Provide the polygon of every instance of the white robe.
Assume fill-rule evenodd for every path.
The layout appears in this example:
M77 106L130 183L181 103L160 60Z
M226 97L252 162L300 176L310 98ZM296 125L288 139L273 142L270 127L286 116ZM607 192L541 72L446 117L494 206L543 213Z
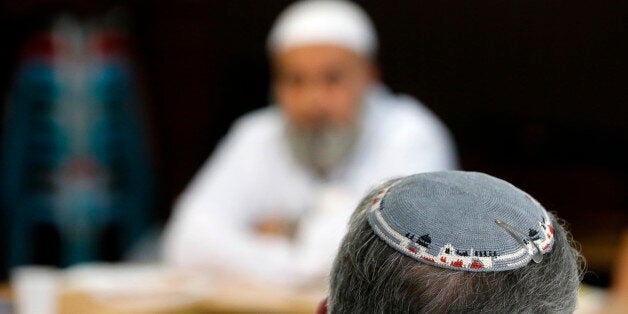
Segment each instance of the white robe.
M393 95L383 87L375 86L365 97L363 112L363 130L354 150L347 160L324 181L305 168L293 158L287 143L284 117L278 106L271 106L246 114L235 122L230 131L178 200L164 234L163 257L168 264L180 267L192 267L223 274L240 274L254 280L266 280L305 279L314 276L325 276L329 271L337 248L345 232L348 218L364 195L372 188L388 179L413 173L453 169L458 167L454 143L447 129L432 112L411 97ZM273 215L299 220L297 234L294 240L259 235L250 227L261 217Z

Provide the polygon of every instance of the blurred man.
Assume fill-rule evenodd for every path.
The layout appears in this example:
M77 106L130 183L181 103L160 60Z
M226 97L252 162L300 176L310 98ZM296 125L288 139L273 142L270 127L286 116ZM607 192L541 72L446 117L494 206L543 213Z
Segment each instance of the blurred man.
M445 171L413 175L385 183L365 197L352 216L347 234L342 243L331 273L330 288L327 310L332 313L571 313L575 308L581 272L579 261L580 253L570 245L568 232L535 199L507 182L481 173L454 171Z
M429 110L409 96L394 96L378 81L374 58L377 47L376 34L366 14L354 4L342 1L306 1L293 4L280 15L268 36L268 50L273 69L273 89L277 104L248 114L236 121L231 130L179 200L165 234L164 256L173 265L219 270L223 274L245 274L247 278L274 279L323 275L328 272L351 209L370 186L387 178L417 172L456 168L455 147L446 128Z

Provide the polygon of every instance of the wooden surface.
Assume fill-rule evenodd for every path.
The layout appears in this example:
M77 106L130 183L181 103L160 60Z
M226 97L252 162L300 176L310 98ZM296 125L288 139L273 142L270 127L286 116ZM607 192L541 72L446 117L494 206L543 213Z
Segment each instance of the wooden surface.
M144 302L143 305L123 300L119 300L111 299L107 301L99 300L88 293L79 291L66 291L61 294L59 300L59 314L66 314L82 313L89 314L162 314L171 313L175 314L182 313L212 313L212 309L203 309L200 302L182 302L166 304L158 302L149 303Z
M269 287L265 289L239 286L232 284L218 286L214 291L203 296L198 295L194 296L174 293L164 293L160 295L128 296L122 295L104 296L73 289L65 289L60 292L58 302L58 314L73 314L77 313L92 314L142 314L217 313L228 314L269 313L284 314L314 313L318 304L326 294L320 290L306 291L291 291ZM12 297L10 286L6 284L0 284L0 297L10 301Z
M119 299L100 300L87 292L75 291L67 291L60 294L59 299L59 314L66 314L82 313L89 314L163 314L170 313L174 314L183 313L221 313L225 314L270 313L282 314L295 313L314 313L316 307L321 299L299 296L292 298L287 296L281 297L265 294L249 292L237 295L218 295L202 300L185 300L165 304L156 300L145 302L131 302ZM0 293L3 298L10 295L9 289L4 285Z
M314 313L318 304L322 299L323 291L297 292L292 292L280 289L262 289L244 288L233 285L226 285L206 297L198 298L165 296L161 297L155 296L142 300L120 296L105 298L99 298L87 292L67 290L61 293L59 299L59 314L66 314L82 313L87 314L182 314L204 313L221 314L244 314L261 313L287 314ZM611 313L628 313L628 300L613 299L606 290L585 285L581 287L576 314ZM11 291L8 284L0 284L0 298L11 298ZM170 298L171 302L164 302L164 298Z
M282 289L273 289L270 286L268 289L252 288L244 288L233 285L224 285L221 289L203 301L202 308L212 313L306 313L310 314L315 312L318 304L325 296L325 292L319 289L315 289L310 291L294 291Z
M157 298L140 302L133 300L121 298L111 298L103 300L81 291L65 291L60 297L59 309L61 314L83 313L90 314L150 314L173 313L229 313L234 314L257 313L275 313L279 314L286 313L313 313L323 295L313 293L293 294L274 291L270 289L265 291L241 289L233 287L221 290L204 298L182 298L177 301L169 302L163 302Z
M9 284L5 283L0 283L0 298L7 299L11 299L12 296L11 291Z

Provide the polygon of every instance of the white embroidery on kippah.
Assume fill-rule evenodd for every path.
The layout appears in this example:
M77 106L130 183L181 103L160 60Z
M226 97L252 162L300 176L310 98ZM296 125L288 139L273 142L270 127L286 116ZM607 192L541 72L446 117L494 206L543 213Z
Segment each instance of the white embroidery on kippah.
M430 254L427 249L431 242L428 234L421 236L412 234L402 235L390 226L382 215L384 199L388 191L403 180L399 180L378 192L371 202L371 206L367 213L377 223L370 223L371 227L376 234L389 245L401 252L416 259L437 266L454 269L462 269L470 271L493 270L495 262L500 261L510 269L518 268L530 262L531 258L530 252L536 252L533 241L543 254L551 251L554 229L545 209L533 198L526 194L542 212L543 216L538 223L541 230L530 229L530 236L523 239L527 247L521 246L518 250L508 253L484 250L478 250L471 248L458 251L452 243L447 243L438 249L438 255ZM503 266L495 271L506 270Z

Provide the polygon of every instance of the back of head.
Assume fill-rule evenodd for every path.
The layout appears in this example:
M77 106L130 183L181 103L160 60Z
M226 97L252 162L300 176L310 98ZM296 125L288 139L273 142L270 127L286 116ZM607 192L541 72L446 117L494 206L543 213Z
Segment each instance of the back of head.
M581 255L570 245L570 236L553 215L549 213L529 195L506 182L484 174L456 171L448 171L415 175L385 183L364 198L351 219L348 233L342 243L332 271L328 307L331 313L408 313L425 312L446 313L479 312L503 313L542 312L561 313L574 311L581 272L579 261Z

